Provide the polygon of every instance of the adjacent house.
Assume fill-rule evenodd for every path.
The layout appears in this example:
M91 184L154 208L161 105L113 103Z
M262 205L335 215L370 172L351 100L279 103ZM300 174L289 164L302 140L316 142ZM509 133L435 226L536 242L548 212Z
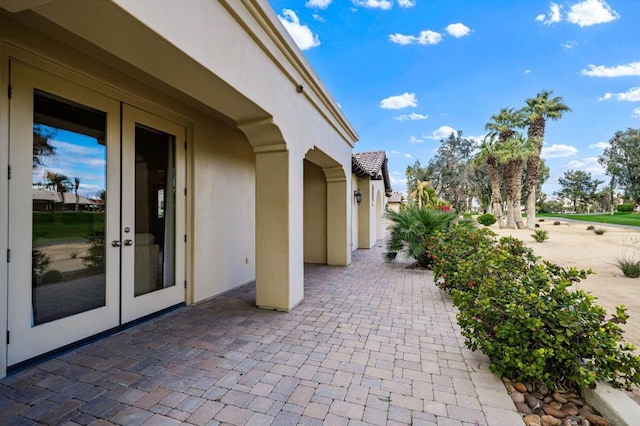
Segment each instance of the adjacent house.
M0 377L26 361L81 340L179 305L196 303L255 280L257 307L287 311L293 309L304 297L303 262L349 265L353 248L368 246L381 235L379 224L388 182L384 153L376 154L373 164L363 156L351 157L358 136L265 0L0 0L0 252L8 254L0 267L0 309L0 328L8 337L0 341ZM41 199L28 195L44 171L76 178L81 203L101 199L100 209L40 211ZM357 232L358 240L352 243L351 220L355 216L364 230L375 222L375 232ZM364 198L358 208L353 192L359 189Z
M389 198L387 204L387 208L392 211L399 212L403 202L405 200L402 193L400 192L393 192Z
M386 200L392 193L388 170L386 153L381 151L354 153L352 157L352 184L356 202L353 207L352 220L352 233L353 249L368 249L374 246L378 240L384 239L385 228L384 223L384 214L386 207Z

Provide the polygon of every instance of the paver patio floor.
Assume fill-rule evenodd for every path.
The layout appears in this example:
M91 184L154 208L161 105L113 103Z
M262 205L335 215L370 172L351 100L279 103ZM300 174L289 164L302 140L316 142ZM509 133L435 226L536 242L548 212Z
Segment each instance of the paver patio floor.
M0 381L0 424L81 424L166 425L188 423L197 425L232 424L278 425L311 424L348 425L355 424L474 425L506 426L523 424L500 380L488 370L487 357L464 348L450 300L434 284L431 272L407 269L405 264L383 264L381 247L354 252L351 267L305 266L305 300L289 313L255 309L255 285L248 285L193 307L185 307L54 358Z

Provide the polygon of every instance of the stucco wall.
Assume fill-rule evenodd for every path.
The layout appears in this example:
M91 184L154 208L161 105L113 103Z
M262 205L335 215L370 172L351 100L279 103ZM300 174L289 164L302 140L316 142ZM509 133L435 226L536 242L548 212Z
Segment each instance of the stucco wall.
M194 243L194 303L208 298L255 279L255 161L251 147L242 133L214 120L195 122L194 129L194 161L193 165L194 185L194 207L193 224L196 231L193 233Z
M306 160L304 162L304 261L308 263L312 263L327 264L327 187L324 173L321 168Z
M187 212L189 224L188 277L189 290L193 296L186 301L199 301L255 279L255 156L244 134L214 116L193 108L172 96L169 90L158 90L141 83L135 76L125 74L69 46L32 31L21 24L0 14L0 38L20 44L20 49L5 49L4 54L15 55L29 63L32 56L42 62L37 65L54 73L59 73L97 92L125 102L183 124L189 131L187 162L187 182L190 204ZM2 122L1 130L5 135L0 141L0 148L6 151L6 122ZM48 58L64 66L59 68L47 65ZM68 69L81 73L82 78L76 78Z

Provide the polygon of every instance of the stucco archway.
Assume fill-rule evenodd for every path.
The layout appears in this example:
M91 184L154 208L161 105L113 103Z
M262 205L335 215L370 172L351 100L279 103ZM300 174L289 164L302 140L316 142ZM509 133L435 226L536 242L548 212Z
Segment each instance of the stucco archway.
M304 244L305 262L314 263L325 263L331 265L349 265L351 260L349 246L349 225L350 209L349 184L346 173L342 165L315 146L305 154L304 192Z

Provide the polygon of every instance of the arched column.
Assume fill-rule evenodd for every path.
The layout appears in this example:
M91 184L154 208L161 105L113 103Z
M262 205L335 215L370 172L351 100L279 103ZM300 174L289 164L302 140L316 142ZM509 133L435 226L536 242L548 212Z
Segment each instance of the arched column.
M384 239L384 221L383 217L384 211L384 198L382 194L382 190L376 190L376 207L375 211L376 217L376 239L379 240Z
M349 188L346 174L342 166L323 168L327 181L327 265L345 266L351 264L351 251L349 245L350 230L349 225L350 212L352 193Z
M247 135L254 150L256 161L256 184L255 188L256 206L256 305L261 308L289 311L302 301L304 294L303 259L303 222L301 213L303 209L303 158L296 158L288 148L278 128L268 118L244 124L238 127Z

